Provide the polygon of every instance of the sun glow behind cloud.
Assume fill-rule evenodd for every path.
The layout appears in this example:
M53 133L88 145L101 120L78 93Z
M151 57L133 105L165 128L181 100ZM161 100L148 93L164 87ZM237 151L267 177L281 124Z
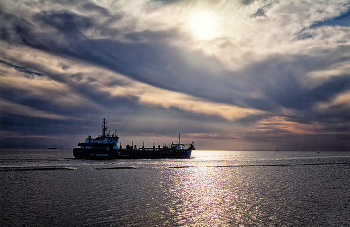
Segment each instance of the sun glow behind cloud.
M189 19L188 23L192 32L194 33L197 38L205 40L208 39L214 38L217 34L219 25L217 20L217 16L212 13L209 11L200 11L192 14Z

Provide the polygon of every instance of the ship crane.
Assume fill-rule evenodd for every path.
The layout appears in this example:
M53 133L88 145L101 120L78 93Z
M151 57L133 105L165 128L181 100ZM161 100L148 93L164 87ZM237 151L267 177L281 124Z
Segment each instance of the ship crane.
M106 136L106 132L108 128L107 126L107 122L105 118L103 118L102 129L103 135L101 136L105 137Z

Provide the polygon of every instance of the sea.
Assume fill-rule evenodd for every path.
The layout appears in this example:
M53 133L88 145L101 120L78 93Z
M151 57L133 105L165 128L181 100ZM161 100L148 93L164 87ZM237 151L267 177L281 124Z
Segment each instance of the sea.
M210 151L194 150L191 159L164 159L152 160L148 159L130 160L79 160L73 158L72 150L51 149L1 149L0 154L0 226L350 226L350 152L301 151Z

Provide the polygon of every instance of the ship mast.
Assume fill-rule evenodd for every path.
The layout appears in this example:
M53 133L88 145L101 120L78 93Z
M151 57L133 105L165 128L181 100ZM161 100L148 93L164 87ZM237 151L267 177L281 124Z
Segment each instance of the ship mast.
M179 135L179 140L178 144L180 144L180 132Z
M106 132L108 128L107 125L106 119L104 118L103 117L102 128L102 136L105 137L106 136Z

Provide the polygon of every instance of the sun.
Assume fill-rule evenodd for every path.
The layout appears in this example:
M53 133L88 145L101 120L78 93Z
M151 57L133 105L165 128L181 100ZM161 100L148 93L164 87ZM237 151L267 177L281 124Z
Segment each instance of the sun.
M217 18L214 14L209 11L201 11L195 13L191 15L189 19L188 24L191 30L196 37L200 39L205 40L214 38L217 34L218 24Z

